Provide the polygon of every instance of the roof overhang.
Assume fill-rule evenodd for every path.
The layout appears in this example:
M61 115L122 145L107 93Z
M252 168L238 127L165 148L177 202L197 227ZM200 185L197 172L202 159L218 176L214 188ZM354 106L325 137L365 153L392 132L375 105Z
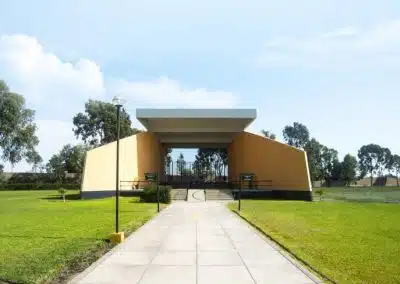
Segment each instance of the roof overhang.
M257 109L136 109L136 117L147 130L156 134L161 143L169 144L170 147L196 147L203 146L211 147L214 145L229 144L233 139L236 134L243 131L256 119L257 113Z

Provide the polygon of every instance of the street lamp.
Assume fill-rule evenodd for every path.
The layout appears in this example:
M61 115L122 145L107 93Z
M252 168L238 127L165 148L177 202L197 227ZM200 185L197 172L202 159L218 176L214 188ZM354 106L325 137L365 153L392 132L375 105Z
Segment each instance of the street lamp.
M116 155L116 193L115 191L116 197L116 211L115 218L116 216L115 223L115 234L112 235L111 240L116 243L118 243L122 242L124 238L124 234L123 232L119 232L119 196L120 194L119 189L120 185L119 176L119 151L120 129L120 111L124 102L124 101L121 97L115 96L112 101L112 103L116 106L117 116L117 126Z

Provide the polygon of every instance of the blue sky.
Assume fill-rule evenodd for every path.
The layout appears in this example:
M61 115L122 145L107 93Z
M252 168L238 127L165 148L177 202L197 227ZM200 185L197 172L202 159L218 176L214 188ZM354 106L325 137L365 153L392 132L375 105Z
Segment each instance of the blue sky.
M282 141L282 130L285 125L298 121L307 125L312 135L325 145L336 148L342 158L347 153L355 154L362 144L378 143L400 154L399 131L400 83L398 76L400 69L400 3L396 1L286 1L226 1L164 1L159 0L137 1L120 0L110 1L23 1L15 0L2 2L2 16L0 20L0 78L4 79L13 90L25 95L29 107L35 109L41 142L38 148L45 161L65 143L76 143L72 130L72 116L83 109L84 102L89 98L109 100L116 94L122 94L127 100L126 107L134 117L135 107L249 107L258 109L258 118L248 130L258 132L264 128L273 131ZM14 170L29 170L29 166L21 162Z

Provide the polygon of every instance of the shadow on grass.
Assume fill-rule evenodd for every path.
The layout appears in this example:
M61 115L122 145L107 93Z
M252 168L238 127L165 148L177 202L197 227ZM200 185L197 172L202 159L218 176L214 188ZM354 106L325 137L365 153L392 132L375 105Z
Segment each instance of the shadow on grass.
M157 201L147 201L136 199L129 201L129 203L147 204L153 204L157 205ZM163 205L168 205L172 203L168 203L160 202L160 206Z
M20 235L4 234L0 234L0 239L3 238L17 238L36 239L60 239L58 240L66 239L70 239L70 236L44 236ZM97 238L83 237L79 237L75 239L77 239L97 241L102 241L109 242L109 240L105 238Z
M81 200L81 197L79 193L75 194L68 194L65 196L65 200ZM46 200L58 200L62 201L63 200L61 196L57 195L51 195L53 196L43 197L39 198L39 199Z
M19 282L11 281L13 280L8 280L0 278L0 284L19 284Z

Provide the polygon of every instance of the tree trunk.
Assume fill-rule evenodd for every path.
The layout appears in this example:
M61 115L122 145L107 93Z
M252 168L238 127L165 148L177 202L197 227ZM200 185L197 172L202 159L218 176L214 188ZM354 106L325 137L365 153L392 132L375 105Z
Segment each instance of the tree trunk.
M370 179L370 185L372 188L373 184L373 177L371 174Z
M399 187L399 179L398 175L396 175L397 187Z

